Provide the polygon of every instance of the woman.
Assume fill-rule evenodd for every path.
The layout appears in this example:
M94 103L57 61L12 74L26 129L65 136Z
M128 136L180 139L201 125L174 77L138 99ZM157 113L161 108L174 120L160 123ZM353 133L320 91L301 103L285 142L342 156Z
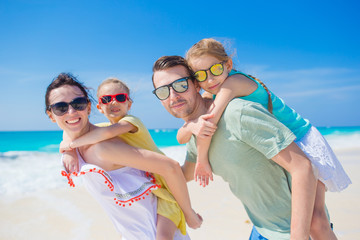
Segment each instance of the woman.
M179 164L173 160L163 155L143 149L137 149L126 144L118 138L114 138L92 145L78 148L77 152L81 166L80 175L84 175L84 183L88 190L100 203L108 213L116 228L122 235L123 239L156 239L156 198L150 191L157 188L150 176L143 171L156 173L163 176L177 201L182 209L189 226L196 228L200 226L202 221L201 217L192 210L185 180ZM91 109L91 104L85 87L69 74L61 74L48 86L45 97L46 111L51 121L56 122L69 138L75 139L96 128L88 119ZM186 235L176 234L176 239L190 239ZM127 205L119 203L118 199L126 201Z

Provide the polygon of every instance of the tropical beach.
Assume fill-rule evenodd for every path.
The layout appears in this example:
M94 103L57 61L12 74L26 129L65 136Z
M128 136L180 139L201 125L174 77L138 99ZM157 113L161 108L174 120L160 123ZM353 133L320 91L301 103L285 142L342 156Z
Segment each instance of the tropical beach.
M183 164L186 153L186 145L179 145L176 139L177 131L184 123L182 119L177 119L167 112L158 98L153 94L152 69L154 63L160 56L171 55L186 56L187 51L198 41L205 38L214 38L222 43L233 60L235 69L258 78L274 93L320 130L329 142L352 181L351 185L342 192L327 192L326 202L337 238L343 240L360 239L360 228L357 223L360 210L360 114L357 104L360 100L360 31L355 31L360 26L360 1L228 1L222 5L217 1L116 1L80 0L76 1L58 0L46 1L0 0L1 47L0 63L0 240L58 240L62 239L77 240L121 239L110 219L100 205L86 190L81 179L75 179L75 188L69 186L66 178L61 175L63 168L59 152L59 144L62 139L62 130L47 116L44 101L46 88L59 73L71 73L88 88L93 97L90 123L109 121L96 107L99 100L96 92L99 85L104 79L115 77L127 83L130 89L130 97L133 103L129 113L139 118L150 131L158 147L168 156ZM204 189L195 182L188 183L193 208L203 216L204 222L200 229L188 229L191 239L222 240L249 239L252 225L241 202L234 195L221 177L214 175L214 181Z
M62 169L59 154L54 152L34 151L5 151L0 153L0 240L41 239L111 239L121 239L110 220L101 207L87 192L82 185L80 178L75 181L75 188L68 187L66 180L60 173ZM233 196L225 182L219 177L215 176L214 181L205 188L201 187L195 182L188 183L189 190L194 209L202 215L204 222L201 228L196 230L189 229L189 233L192 239L208 239L212 240L225 239L248 239L252 226L240 201ZM330 214L331 220L334 224L334 230L339 239L358 239L360 235L360 229L357 225L357 219L360 214L360 207L357 203L360 198L360 177L358 173L360 169L360 132L357 127L351 131L347 128L340 132L333 129L322 129L330 134L325 135L350 177L353 183L341 193L327 192L326 201ZM185 146L179 145L160 148L164 153L182 163L185 157ZM173 138L173 131L160 131L162 137L167 136ZM51 149L50 145L47 149Z

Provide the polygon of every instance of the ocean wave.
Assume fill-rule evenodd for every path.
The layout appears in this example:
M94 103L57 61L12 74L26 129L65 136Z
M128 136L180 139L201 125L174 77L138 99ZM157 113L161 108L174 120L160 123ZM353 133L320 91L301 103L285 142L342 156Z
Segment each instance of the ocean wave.
M36 191L43 189L52 189L66 186L67 182L60 174L62 167L60 160L60 153L27 152L29 151L21 152L13 152L8 152L0 154L0 195L19 195Z
M57 153L22 151L9 151L11 152L0 153L0 195L9 195L14 196L21 195L47 189L54 189L68 187L67 179L60 174L63 169L61 161L61 155ZM160 148L169 157L182 163L185 158L185 146L180 146L178 147L172 147ZM81 185L81 179L74 178L75 185Z
M0 153L0 195L19 195L46 189L52 189L68 187L67 180L65 177L61 176L61 171L63 168L61 161L61 154L54 152L16 151L12 151L8 152ZM340 135L332 134L324 136L335 151L342 150L351 149L360 147L360 133L353 133L355 134ZM159 149L166 155L182 164L183 164L186 156L186 148L183 144L179 146L163 147ZM75 184L81 184L81 180L73 179L77 182Z
M164 147L159 149L167 156L175 160L181 164L181 165L184 163L186 155L186 146L184 145L180 145L182 146Z
M39 148L39 151L44 152L51 152L55 153L59 151L59 146L61 145L57 144L49 144L51 145L47 145L43 147Z
M325 135L325 139L327 140L329 144L335 151L338 150L345 150L349 149L360 148L360 133L357 132L357 133L346 134L342 133L336 133L328 135Z

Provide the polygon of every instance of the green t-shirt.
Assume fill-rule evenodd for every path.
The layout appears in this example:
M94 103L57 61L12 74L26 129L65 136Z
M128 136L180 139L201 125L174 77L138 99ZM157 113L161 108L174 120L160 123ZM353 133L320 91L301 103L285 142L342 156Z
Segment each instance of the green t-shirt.
M291 176L287 171L270 159L276 155L294 141L295 135L264 108L260 104L240 99L234 99L229 103L218 124L217 130L213 137L209 152L209 160L214 174L221 176L228 183L231 190L237 198L241 200L252 222L260 234L269 239L290 239L291 199ZM186 160L192 162L196 162L196 140L193 136L187 146L187 153Z

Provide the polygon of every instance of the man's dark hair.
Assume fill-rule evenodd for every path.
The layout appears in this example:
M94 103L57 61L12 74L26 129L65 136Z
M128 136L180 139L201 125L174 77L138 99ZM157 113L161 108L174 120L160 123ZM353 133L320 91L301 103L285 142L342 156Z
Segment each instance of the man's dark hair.
M175 56L165 56L161 57L154 63L153 67L152 71L153 69L152 81L155 89L154 80L154 74L156 71L160 71L168 69L179 65L185 67L192 81L194 81L195 80L193 71L192 70L185 59L183 57L174 55Z

